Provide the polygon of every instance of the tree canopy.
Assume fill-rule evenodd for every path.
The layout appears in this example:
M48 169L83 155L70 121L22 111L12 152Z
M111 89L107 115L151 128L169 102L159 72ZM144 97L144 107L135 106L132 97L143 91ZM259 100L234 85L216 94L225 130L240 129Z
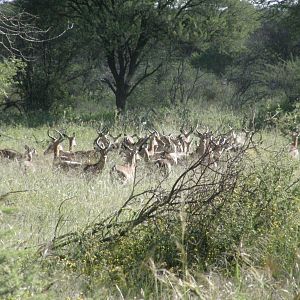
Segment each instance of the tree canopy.
M21 55L27 63L26 72L18 75L19 92L28 110L42 108L46 110L71 104L71 98L82 98L85 91L88 97L93 94L96 98L105 89L110 98L114 98L117 111L124 111L128 103L134 102L138 91L154 78L154 74L168 76L169 72L176 64L180 64L184 61L195 69L230 78L226 72L239 69L235 75L242 80L232 80L239 89L244 76L258 76L254 71L244 72L245 68L263 70L268 63L275 64L281 59L287 60L292 56L298 56L300 47L299 4L293 1L188 0L184 1L174 0L121 0L51 0L46 2L42 0L15 0L8 3L1 3L0 25L2 40L2 51L9 50L4 56ZM20 31L14 32L9 23L19 24ZM247 87L249 82L245 80L243 85ZM38 39L42 33L44 39Z

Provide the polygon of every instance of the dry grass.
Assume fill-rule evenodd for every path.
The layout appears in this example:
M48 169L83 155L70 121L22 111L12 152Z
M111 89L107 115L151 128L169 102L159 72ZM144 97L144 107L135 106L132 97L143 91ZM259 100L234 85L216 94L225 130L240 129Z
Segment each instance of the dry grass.
M132 295L127 299L132 299L133 295L115 286L104 285L99 278L100 285L96 285L94 290L90 290L94 279L83 273L73 273L65 267L65 263L47 261L46 263L35 255L40 245L52 240L54 236L73 231L81 231L88 225L109 215L120 207L131 192L132 187L111 181L109 174L111 167L121 159L116 154L111 154L103 174L95 177L85 177L79 172L58 172L52 168L52 156L44 157L42 153L47 145L47 127L31 128L9 126L1 129L4 134L0 139L0 148L12 148L24 153L23 144L36 147L39 153L38 157L34 159L35 170L26 172L18 162L0 161L0 274L4 274L0 280L0 298L19 299L122 299L127 294ZM169 271L159 267L151 264L154 277L157 281L157 291L150 291L146 282L139 284L144 286L140 292L134 292L137 298L170 299L293 299L300 279L287 274L285 281L275 281L266 270L252 266L238 270L234 277L213 271L191 275L188 271L183 279ZM92 148L92 141L96 135L93 126L69 124L68 129L69 133L75 131L77 136L77 150L87 150ZM203 118L201 123L211 125L216 129L223 123L240 124L240 120L232 114L222 114L212 108L209 116L216 115L214 118L194 113L192 120ZM155 168L149 170L141 164L138 168L139 189L143 190L155 184L162 175ZM284 146L288 141L273 132L264 134L264 146L270 150ZM179 129L181 122L166 111L163 124L157 125L157 129L172 132ZM172 173L170 177L164 184L169 186L182 171L184 167L178 167ZM121 127L116 127L115 132Z

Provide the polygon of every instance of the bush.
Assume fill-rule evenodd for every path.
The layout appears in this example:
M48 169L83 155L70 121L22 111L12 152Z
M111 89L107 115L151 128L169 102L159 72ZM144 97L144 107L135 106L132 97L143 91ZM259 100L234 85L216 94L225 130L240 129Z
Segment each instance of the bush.
M206 168L199 162L191 166L177 178L172 188L165 190L161 186L142 193L145 204L141 209L133 210L135 197L141 201L140 194L133 196L121 210L106 222L95 224L82 236L72 241L80 241L78 247L72 248L75 269L83 270L93 276L100 271L106 270L106 279L125 288L142 286L142 283L154 284L154 280L150 271L148 263L152 260L163 268L182 276L188 268L190 272L216 270L234 275L237 266L245 263L243 251L250 253L247 262L261 267L272 262L276 266L271 275L279 278L293 269L300 238L297 225L299 214L299 191L298 182L294 175L296 165L280 152L271 155L260 150L259 156L255 150L245 149L243 151L230 156L218 166L217 170ZM66 236L57 239L55 246L65 245ZM128 205L130 213L123 213Z

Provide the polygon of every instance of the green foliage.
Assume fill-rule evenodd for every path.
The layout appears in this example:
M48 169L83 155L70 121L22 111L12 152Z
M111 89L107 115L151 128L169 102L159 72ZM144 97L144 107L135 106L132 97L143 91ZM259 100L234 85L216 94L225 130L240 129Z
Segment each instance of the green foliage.
M62 1L48 1L46 5L44 1L38 0L31 1L19 0L15 3L20 9L39 17L35 19L36 24L41 28L52 28L44 34L44 42L35 44L30 48L21 49L25 56L33 57L27 64L26 71L18 77L18 85L20 92L21 98L24 99L26 111L37 111L41 109L55 116L59 109L61 114L66 107L74 106L74 98L80 97L86 97L85 88L88 80L92 75L88 74L92 69L90 58L87 49L89 45L87 42L87 36L78 30L71 30L68 18L63 14Z
M277 92L284 92L284 93L288 100L290 107L296 102L300 100L300 58L296 57L295 59L293 58L285 62L282 62L276 65L269 65L266 71L262 73L265 78L266 82L271 88Z
M292 1L281 1L261 10L261 14L262 22L260 27L255 31L247 42L247 49L228 66L226 75L228 79L235 83L237 87L237 96L234 101L240 105L251 102L265 101L270 98L281 97L284 103L286 96L291 104L296 100L298 94L297 87L298 77L297 72L298 68L299 44L299 23L296 17L299 12L299 4Z
M160 65L169 66L164 63L179 64L178 55L184 58L189 56L193 52L198 52L193 61L194 65L206 67L215 70L219 68L219 73L235 54L243 49L245 40L257 25L256 12L252 6L244 1L228 0L222 2L200 1L191 1L187 3L178 3L174 1L161 2L158 6L155 1L97 1L93 3L94 9L91 9L90 4L78 1L49 1L46 6L39 0L30 1L24 0L19 0L15 2L23 9L39 16L38 22L40 27L53 25L54 33L58 34L64 30L69 19L73 19L76 24L71 30L58 39L53 39L34 48L34 55L39 58L27 70L26 76L21 79L22 96L26 101L27 110L41 108L50 111L53 106L64 108L70 106L70 94L76 98L84 97L81 85L87 85L89 92L93 89L100 89L99 83L105 83L115 96L118 109L124 110L128 99L143 82L159 70ZM219 61L214 63L215 68L206 66L209 62L208 55L215 59L215 55L221 55ZM186 80L192 86L194 82L192 78L195 72L191 70ZM182 102L190 98L188 90L184 95L180 97Z
M298 102L292 105L288 102L284 96L281 98L279 97L267 100L263 103L257 107L258 113L254 120L256 128L276 128L280 130L284 136L290 136L291 133L296 130L299 130L300 124L300 107ZM285 101L281 100L285 98Z
M221 208L209 209L202 214L192 216L184 209L176 214L172 210L164 215L163 219L151 220L131 231L128 235L117 238L110 243L100 243L92 237L87 242L82 241L78 248L72 249L74 270L84 270L90 275L107 270L106 279L119 286L123 291L138 287L137 283L146 281L149 285L154 284L148 261L152 260L162 268L180 276L184 274L186 268L192 272L208 271L212 269L229 274L234 275L238 266L267 266L275 279L284 278L287 272L293 272L297 258L298 245L300 240L299 227L299 201L300 197L298 181L294 173L298 171L297 165L290 161L282 152L278 152L273 155L261 152L259 158L255 152L250 151L248 155L250 160L245 163L244 171L239 176L238 181L231 193L220 193L220 201L225 200ZM248 253L246 261L243 250Z
M276 124L278 127L283 133L283 134L288 135L292 132L296 130L299 130L300 126L300 103L296 103L293 110L287 112L283 110L281 110L281 114L278 115L278 118L276 118Z
M273 156L268 156L260 162L255 163L251 168L255 168L255 172L248 173L248 170L240 180L240 184L235 192L230 204L225 206L223 211L216 223L213 223L208 233L209 238L213 252L209 254L213 260L211 263L219 265L223 258L228 267L231 263L235 264L235 259L239 259L239 247L245 247L250 253L250 257L254 260L253 264L263 265L266 259L272 257L278 264L277 272L276 276L284 276L285 272L292 266L297 254L297 246L300 236L297 228L298 220L299 199L300 195L298 186L290 188L293 182L298 180L294 177L296 168L295 164L284 159L278 159L279 153Z
M0 103L6 97L8 97L11 92L14 85L14 78L17 74L18 72L22 72L23 68L24 69L25 65L21 60L15 59L6 59L0 63Z
M13 59L0 63L0 100L14 91L17 74L21 98L26 100L27 113L23 115L1 111L1 148L12 148L22 152L24 143L36 146L41 154L47 145L47 127L52 126L77 132L78 150L91 148L96 129L103 122L115 133L144 133L149 128L168 133L177 133L181 125L209 126L212 130L229 131L229 126L240 129L252 117L251 110L256 110L254 121L256 128L268 128L267 133L262 131L263 145L247 152L238 180L230 191L220 194L215 204L200 214L191 216L183 207L181 211L165 210L163 218L156 216L126 234L103 244L92 235L75 246L62 248L55 257L50 246L42 259L35 257L39 246L71 231L82 233L90 226L117 211L132 192L129 186L119 186L110 182L109 172L117 157L108 158L108 166L103 175L87 179L75 173L64 174L52 170L52 157L37 157L36 173L23 173L19 163L0 161L0 194L10 191L26 190L27 192L2 199L0 205L0 235L3 248L0 253L0 298L44 299L55 298L152 298L249 299L294 298L299 287L300 197L298 161L291 161L285 148L291 131L300 127L300 107L298 101L300 96L299 21L299 5L284 0L286 7L267 9L262 13L245 1L181 1L197 5L184 10L182 17L174 18L179 7L172 5L160 14L158 1L93 1L99 5L116 3L113 19L109 10L94 9L90 1L20 0L14 2L40 17L36 20L41 27L50 26L58 34L64 30L70 16L74 23L73 29L59 38L36 45L25 54L35 55L35 60L26 64ZM118 118L112 106L113 93L100 84L106 79L113 83L113 74L106 70L109 59L115 59L116 72L121 72L122 60L129 65L129 57L142 38L150 39L139 54L138 68L128 78L132 86L168 56L163 65L153 76L141 81L130 95L129 110ZM161 177L155 170L149 169L146 177L141 174L141 193ZM244 110L248 120L244 122L239 113L223 105L229 103L237 106L248 101L250 105ZM168 189L183 170L184 166L177 166L165 183L164 189ZM83 10L77 15L68 4L83 4ZM225 81L203 70L211 70L219 75L227 69ZM262 26L248 39L249 34L258 26L258 15L264 19ZM130 209L124 213L122 221L126 225L131 216ZM237 92L229 82L231 79L237 86ZM142 166L138 171L144 172L149 166ZM163 5L173 1L159 1ZM198 197L190 193L188 198Z
M223 73L226 66L230 64L237 55L246 49L246 43L251 33L259 27L259 13L251 4L246 1L224 0L226 1L212 1L200 9L203 14L196 22L202 21L203 25L198 26L201 32L206 32L204 40L204 46L200 44L197 53L192 60L192 64L208 70L211 70L218 74Z

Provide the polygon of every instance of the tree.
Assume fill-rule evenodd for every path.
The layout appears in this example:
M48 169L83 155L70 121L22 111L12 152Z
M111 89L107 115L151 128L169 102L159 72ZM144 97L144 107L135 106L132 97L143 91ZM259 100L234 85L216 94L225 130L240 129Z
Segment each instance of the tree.
M35 16L23 11L19 11L15 10L13 6L9 3L0 3L0 43L1 47L7 51L9 55L16 56L20 56L26 59L21 51L18 47L17 44L20 39L26 42L41 42L41 35L45 32L40 29L34 25Z
M88 33L93 42L93 48L98 58L104 57L106 65L109 70L103 77L102 81L107 84L115 95L116 99L116 105L119 111L124 111L127 99L139 84L154 73L160 67L160 63L154 66L149 59L149 55L155 47L156 50L169 33L171 28L168 18L172 16L172 11L169 4L175 1L156 2L151 0L149 1L108 1L77 1L69 0L67 3L67 9L77 18L79 27L87 33Z
M189 52L193 51L194 42L197 49L208 49L211 43L215 43L221 47L220 43L214 41L215 37L221 37L224 32L223 26L231 13L237 13L229 7L224 17L220 18L224 4L217 1L203 0L178 1L174 0L146 0L142 1L134 0L91 0L87 1L79 0L67 0L64 9L65 14L73 18L75 25L79 27L90 36L96 56L103 58L108 69L102 79L109 87L115 95L117 108L120 112L125 110L127 100L137 86L159 69L167 55L173 54L165 50L185 49ZM236 29L234 22L224 30L230 30L225 35L229 37L229 32ZM159 56L164 58L154 60L153 55ZM232 3L241 1L231 0ZM242 27L241 32L245 32Z
M35 16L23 11L18 11L9 3L0 0L0 52L1 56L0 63L0 106L6 109L10 107L15 107L20 110L21 100L13 100L10 98L15 82L15 77L23 72L25 65L22 60L28 60L28 57L26 57L19 46L19 40L28 43L35 42L35 43L40 41L40 37L43 31L36 27L33 23Z
M299 94L295 92L297 88L292 88L289 93L289 87L293 85L298 79L296 75L299 62L297 58L300 54L300 4L295 1L263 1L258 1L261 19L261 25L251 36L247 43L247 48L233 63L230 72L227 73L228 79L238 85L237 94L239 102L257 101L273 98L280 94L277 98L290 104L284 106L289 109ZM287 101L282 96L284 93L287 97ZM277 76L281 72L283 76Z
M4 73L1 77L5 82L9 82L10 86L19 84L18 93L22 100L16 101L22 104L24 108L43 108L43 100L46 104L48 99L44 94L49 92L49 80L45 80L41 73L36 77L37 73L32 73L33 65L37 66L39 62L36 49L41 48L49 42L56 40L71 28L64 26L64 28L56 27L56 32L49 30L47 20L43 23L37 15L35 10L26 9L21 5L22 1L14 0L16 1L0 1L0 54L2 54L3 60L0 68L9 71ZM6 88L5 103L6 107L11 106L11 104L17 102L8 97ZM36 93L36 86L40 87L41 93ZM49 94L53 98L53 92L57 89L52 89ZM14 74L11 76L5 77L5 74ZM14 58L9 61L8 57ZM20 60L13 59L17 57ZM21 60L27 63L21 63ZM45 67L43 71L47 72Z
M14 58L10 59L5 59L1 62L0 63L0 107L4 109L5 110L11 107L14 107L21 111L20 106L20 101L16 100L12 100L9 96L13 93L12 92L14 85L14 79L17 74L18 73L22 72L25 66L23 62L19 59L15 59Z
M13 4L17 9L36 16L35 23L38 28L52 28L44 33L43 40L38 43L33 44L31 48L22 50L26 56L34 57L34 59L28 61L25 72L19 75L19 87L21 97L24 101L26 111L42 109L45 111L58 110L70 105L72 100L69 94L74 94L74 87L72 83L87 74L91 67L87 53L84 48L87 47L85 38L80 31L72 30L72 25L66 18L61 16L58 10L60 1L56 0L50 0L46 2L43 0L16 0ZM82 90L82 85L78 84L79 88Z
M192 62L194 66L202 67L207 70L212 71L217 74L222 74L225 70L226 66L230 65L236 57L237 57L247 49L247 42L251 34L259 27L260 23L259 19L260 13L253 5L246 1L224 0L212 0L206 7L205 13L207 21L206 22L207 30L208 34L206 40L206 47L200 46L193 57Z

